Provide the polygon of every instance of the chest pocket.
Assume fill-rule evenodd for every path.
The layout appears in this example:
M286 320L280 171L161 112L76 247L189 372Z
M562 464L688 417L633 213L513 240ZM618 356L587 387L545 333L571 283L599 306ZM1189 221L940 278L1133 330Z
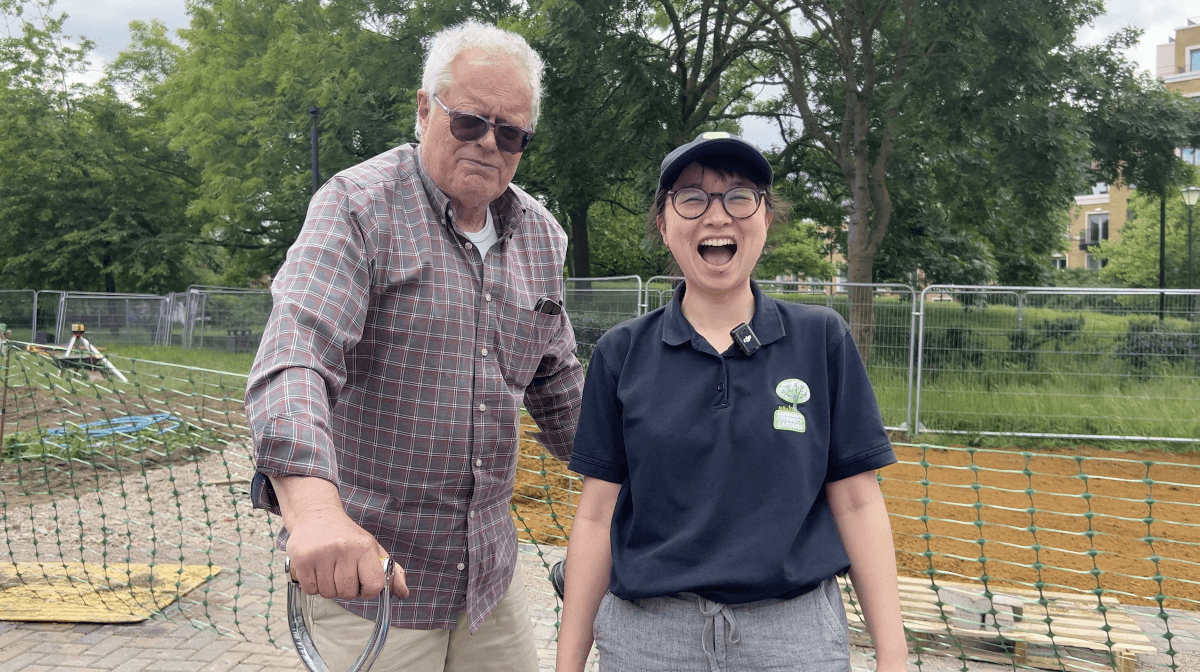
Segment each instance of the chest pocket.
M502 375L510 386L522 390L527 387L535 374L552 338L562 319L562 315L549 315L521 306L502 304L497 337L498 350L497 355Z

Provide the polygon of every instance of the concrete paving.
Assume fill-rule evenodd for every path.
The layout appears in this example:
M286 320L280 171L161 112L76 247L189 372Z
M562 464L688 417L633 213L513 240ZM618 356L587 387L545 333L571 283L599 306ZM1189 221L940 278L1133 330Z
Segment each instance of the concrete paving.
M0 621L0 672L305 672L294 650L282 616L282 605L263 597L262 602L272 614L269 632L243 612L242 620L208 602L201 613L196 604L176 603L160 616L135 625L112 625L53 623L27 623ZM1165 623L1157 609L1125 607L1161 653L1139 656L1137 670L1147 672L1171 672L1169 648L1175 649L1174 672L1200 672L1200 613L1171 611ZM529 590L531 614L539 647L540 669L552 671L559 606L545 579L546 567L558 559L561 549L541 549L540 555L530 547L524 547L521 556ZM1013 668L985 663L964 662L948 657L925 655L919 663L911 655L909 669L924 672L999 672ZM852 649L853 672L869 672L874 669L870 649ZM242 596L254 593L255 588L241 586ZM212 623L223 631L215 633ZM1169 624L1171 637L1165 637Z

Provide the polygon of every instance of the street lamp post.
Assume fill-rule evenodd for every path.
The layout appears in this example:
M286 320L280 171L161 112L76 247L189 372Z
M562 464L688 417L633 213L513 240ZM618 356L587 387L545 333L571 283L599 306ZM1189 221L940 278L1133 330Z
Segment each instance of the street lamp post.
M1187 232L1188 240L1187 252L1188 256L1188 289L1195 289L1193 271L1193 236L1192 232L1193 220L1193 208L1200 199L1200 187L1194 186L1191 186L1181 189L1181 191L1184 202L1188 209L1188 228Z
M1193 242L1193 211L1194 207L1200 199L1200 187L1194 186L1190 186L1185 188L1181 189L1183 200L1188 209L1187 249L1188 261L1187 265L1188 271L1188 289L1195 289L1194 279ZM1189 306L1190 308L1194 297L1189 297Z

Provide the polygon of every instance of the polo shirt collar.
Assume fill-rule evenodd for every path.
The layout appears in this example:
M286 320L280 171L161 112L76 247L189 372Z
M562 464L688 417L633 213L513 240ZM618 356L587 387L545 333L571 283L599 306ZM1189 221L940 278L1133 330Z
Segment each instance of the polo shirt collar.
M501 195L489 204L494 220L499 223L497 231L498 239L505 239L513 234L524 215L525 209L510 183ZM424 165L420 144L415 144L415 153L417 172L425 192L436 214L438 221L453 233L460 233L453 220L452 209L449 198L436 184Z
M763 293L755 281L751 280L751 288L755 303L755 311L750 325L761 345L765 346L785 336L785 328L775 300ZM681 302L686 290L685 282L681 282L676 288L672 299L665 308L663 332L663 342L674 347L691 341L697 333L682 313Z

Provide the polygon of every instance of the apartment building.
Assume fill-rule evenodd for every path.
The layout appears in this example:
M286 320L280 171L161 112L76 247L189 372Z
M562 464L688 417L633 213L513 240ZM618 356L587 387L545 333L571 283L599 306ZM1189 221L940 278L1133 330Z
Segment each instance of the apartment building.
M1075 206L1072 210L1068 233L1070 240L1069 249L1064 253L1055 253L1054 260L1057 268L1086 268L1098 270L1102 262L1088 250L1099 242L1119 239L1120 233L1128 218L1128 202L1132 191L1126 187L1100 183L1092 186L1091 192L1075 196ZM1175 30L1175 34L1166 44L1157 45L1156 75L1168 89L1178 91L1186 97L1200 97L1200 16L1187 19L1186 25ZM1180 152L1183 159L1189 163L1200 164L1200 149L1183 147Z

